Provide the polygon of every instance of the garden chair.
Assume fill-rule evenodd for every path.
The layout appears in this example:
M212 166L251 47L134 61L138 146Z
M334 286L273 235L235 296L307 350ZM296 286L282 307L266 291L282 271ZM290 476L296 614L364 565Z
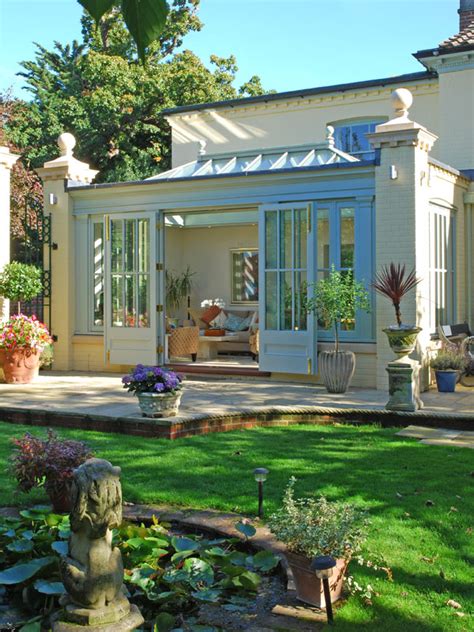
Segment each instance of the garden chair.
M453 325L442 325L438 326L438 334L441 341L445 347L465 357L466 361L466 368L461 372L459 382L465 386L474 387L474 337L471 332L467 323L461 323Z
M196 362L199 345L199 327L195 326L191 326L189 327L181 327L171 330L168 341L168 353L169 357L181 357L191 355L192 361Z

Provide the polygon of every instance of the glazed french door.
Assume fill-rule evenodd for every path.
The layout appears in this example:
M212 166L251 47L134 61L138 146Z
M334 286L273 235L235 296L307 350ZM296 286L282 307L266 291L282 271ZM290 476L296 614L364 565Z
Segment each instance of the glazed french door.
M162 250L160 213L132 213L116 214L105 217L106 256L105 261L105 344L106 360L111 364L133 365L138 363L154 365L163 362L162 351L163 324L161 320L163 283L160 263Z
M311 374L316 373L316 333L314 325L314 316L306 313L305 304L308 293L308 284L314 282L314 260L313 205L309 203L266 205L260 207L259 220L260 263L259 268L260 304L259 326L260 330L259 355L259 365L261 370L286 373Z

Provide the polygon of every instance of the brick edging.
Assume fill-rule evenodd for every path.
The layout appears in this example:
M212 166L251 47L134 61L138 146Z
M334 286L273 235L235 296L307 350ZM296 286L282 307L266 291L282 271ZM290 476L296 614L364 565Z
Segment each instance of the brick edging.
M294 424L327 425L338 423L356 424L367 423L379 424L383 427L402 427L412 423L458 430L474 430L474 415L455 413L440 413L423 411L413 412L396 412L383 409L278 406L243 409L237 409L233 412L211 413L203 413L166 419L149 419L138 417L115 417L38 409L0 406L0 420L10 423L44 427L53 427L90 430L138 436L174 439L213 432L220 432L257 427L288 426Z

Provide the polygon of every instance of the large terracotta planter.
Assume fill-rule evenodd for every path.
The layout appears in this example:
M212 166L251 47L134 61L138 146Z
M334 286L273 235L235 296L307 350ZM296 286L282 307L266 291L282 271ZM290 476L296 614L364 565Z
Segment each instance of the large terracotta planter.
M9 351L4 349L2 353L2 365L5 382L11 384L15 383L22 384L30 383L38 376L40 361L40 353L35 350L27 349L18 349L14 351Z
M304 556L298 554L287 552L286 557L293 575L298 600L319 608L325 608L326 606L322 581L316 575L310 568L311 560ZM348 562L344 559L338 559L332 576L329 580L331 599L332 604L340 598L343 586L343 582Z
M322 351L319 355L319 373L326 388L329 393L346 393L354 373L356 361L354 352L349 351Z
M137 393L140 408L144 417L154 418L158 418L176 416L178 411L182 395L182 391L177 391L174 393Z

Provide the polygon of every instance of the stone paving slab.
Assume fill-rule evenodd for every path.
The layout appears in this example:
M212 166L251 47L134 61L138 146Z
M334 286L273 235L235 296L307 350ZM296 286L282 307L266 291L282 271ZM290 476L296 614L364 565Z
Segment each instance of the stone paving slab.
M420 439L420 443L428 445L435 445L453 447L461 447L474 449L474 431L462 431L439 428L431 428L420 426L411 425L395 434L399 436Z
M454 447L469 448L474 449L474 440L464 441L460 439L448 440L450 439L423 439L419 442L428 445L433 445L447 447Z

